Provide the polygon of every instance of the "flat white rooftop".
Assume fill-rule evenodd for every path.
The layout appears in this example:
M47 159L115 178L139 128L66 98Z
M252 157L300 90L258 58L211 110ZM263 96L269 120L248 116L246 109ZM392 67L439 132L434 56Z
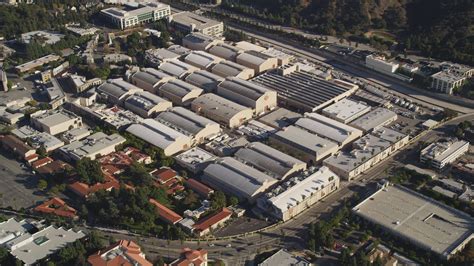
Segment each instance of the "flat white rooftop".
M323 109L323 114L339 121L346 123L348 123L363 115L367 113L371 110L370 106L363 102L359 102L355 101L345 98Z
M461 244L467 239L472 238L474 227L474 220L469 215L401 186L389 186L376 192L371 196L353 208L353 211L358 215L414 243L424 249L432 251L444 257L446 257Z

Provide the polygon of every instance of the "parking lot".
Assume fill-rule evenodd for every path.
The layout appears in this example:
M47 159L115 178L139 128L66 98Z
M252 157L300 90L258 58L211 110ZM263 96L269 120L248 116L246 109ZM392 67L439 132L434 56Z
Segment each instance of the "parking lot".
M22 167L22 164L12 158L8 158L8 155L2 151L0 154L0 203L3 208L10 206L15 209L27 208L35 205L47 198L48 197L36 189L36 185L37 181L35 176L26 167Z

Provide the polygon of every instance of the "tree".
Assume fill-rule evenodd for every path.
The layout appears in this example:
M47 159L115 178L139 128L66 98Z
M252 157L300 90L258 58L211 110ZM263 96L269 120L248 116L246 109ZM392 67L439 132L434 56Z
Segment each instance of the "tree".
M48 154L44 146L43 145L39 147L36 151L40 158L44 158L48 156Z
M213 211L219 210L225 207L226 207L226 196L222 191L218 191L214 193L211 198L211 207Z
M81 182L83 182L89 184L94 184L98 182L104 182L104 178L100 163L98 161L94 161L87 157L85 157L76 162L76 171Z
M38 189L43 191L47 189L46 188L48 187L48 184L46 180L42 179L41 178L38 182L37 187Z
M229 200L229 205L234 206L238 205L239 203L239 199L237 197L233 196L231 196Z

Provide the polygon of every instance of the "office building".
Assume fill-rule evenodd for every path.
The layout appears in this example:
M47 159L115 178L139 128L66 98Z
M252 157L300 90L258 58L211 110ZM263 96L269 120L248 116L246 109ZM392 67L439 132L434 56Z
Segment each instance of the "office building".
M185 33L189 33L198 32L209 36L216 37L222 37L224 30L224 23L222 22L207 18L192 12L184 11L172 15L169 18L170 23L177 29Z
M179 129L180 132L192 138L194 144L199 144L203 142L210 137L218 135L221 131L220 125L212 120L208 119L197 114L182 107L175 107L167 111L162 113L158 115L155 119L159 122L175 129Z
M25 115L24 113L18 113L14 112L8 108L6 107L0 107L0 121L1 121L10 125L13 125L17 123L26 116Z
M234 158L261 171L275 179L282 180L306 169L306 163L260 142L253 142L240 149L235 153Z
M158 113L163 112L172 107L172 103L171 102L160 97L147 91L140 91L129 97L125 100L124 105L125 108L132 111L137 114L145 118L152 117Z
M466 83L467 79L465 76L457 74L449 70L442 70L430 76L430 88L438 92L441 92L447 94L452 94L454 90L460 87Z
M64 142L54 136L50 134L45 132L42 132L30 138L31 145L35 148L37 149L41 147L43 147L44 148L46 152L51 152L63 146L64 146Z
M174 157L177 163L191 172L195 174L200 172L212 162L218 158L211 153L210 153L198 147L195 147L182 153Z
M1 223L0 222L1 239L0 244L15 258L19 260L26 265L34 265L39 264L42 260L64 248L65 246L85 237L85 234L81 231L76 232L71 229L66 229L62 227L58 228L52 225L44 228L44 225L36 221L28 221L24 220L20 221L16 221L13 217Z
M205 70L200 70L195 72L194 72L186 77L185 80L188 83L204 90L205 93L213 92L217 89L218 85L225 79L221 77Z
M350 123L350 125L361 130L365 132L369 132L390 124L391 123L397 120L398 117L396 113L383 107L379 107L375 109L362 116Z
M337 143L321 137L302 128L295 126L289 126L277 132L271 136L269 140L272 146L283 152L306 162L311 165L335 153L339 150L339 146Z
M160 63L159 70L160 70L169 75L174 76L178 78L184 78L195 71L199 70L200 69L191 65L176 59L174 60L170 60L161 64Z
M346 145L357 139L362 136L363 132L360 130L326 117L315 113L305 113L304 117L297 120L295 125L319 136L337 143L341 147Z
M98 87L96 91L104 98L108 101L114 104L122 105L126 98L138 92L143 90L132 84L125 81L121 79L110 79Z
M87 137L92 133L89 129L85 128L74 128L76 129L72 129L65 132L61 135L61 139L67 144L77 141L81 140Z
M474 237L474 219L469 215L402 186L393 186L389 185L380 189L352 209L355 214L379 226L384 230L395 236L408 241L419 248L436 254L445 259L448 259L463 249Z
M225 125L230 128L234 128L238 127L247 121L251 119L253 115L253 111L252 109L238 104L220 96L211 93L207 93L202 95L194 100L191 105L192 110L197 113L215 121Z
M81 159L87 157L94 160L98 157L107 155L115 151L116 146L125 143L126 139L121 136L117 134L107 135L101 132L98 132L92 135L91 135L80 141L73 142L60 148L59 150L62 155L67 159L71 161L76 161Z
M199 50L206 51L212 47L223 42L222 40L200 33L195 32L187 35L182 39L182 42L183 46L189 49L194 50Z
M256 74L264 72L268 70L273 69L278 67L278 59L274 57L268 55L261 52L255 51L246 51L237 55L236 60L237 63L245 66L250 68L254 70Z
M218 57L208 53L204 51L193 51L184 57L184 61L189 64L199 68L203 70L207 70L211 69L214 65L224 60L224 59Z
M235 62L237 57L240 53L244 52L243 50L229 44L225 43L218 43L213 46L207 49L207 51L211 54L229 61Z
M170 100L173 104L181 106L189 106L193 100L200 96L203 91L202 89L183 81L178 79L174 79L167 82L160 87L158 91L159 95L166 98Z
M33 60L17 66L16 65L15 70L19 73L23 73L28 72L39 67L47 64L52 62L60 60L62 58L59 56L54 54L50 54L37 59Z
M279 181L266 174L231 157L224 157L206 167L203 172L202 181L210 186L223 192L237 197L242 200L248 200L252 202L261 194Z
M27 45L31 43L33 41L38 43L43 46L48 45L52 45L60 41L65 35L55 32L38 30L40 31L34 31L23 33L21 34L20 38L22 43Z
M462 141L452 140L454 141L441 142L433 143L428 146L421 151L420 156L420 161L429 165L437 169L441 169L445 167L445 166L454 162L460 157L469 151L469 142L460 140Z
M88 264L92 266L105 266L122 265L124 266L129 264L136 266L151 266L154 264L145 259L145 254L141 250L140 246L134 242L129 240L121 240L116 243L89 256L87 260Z
M385 57L372 54L373 55L368 55L365 60L365 63L367 67L377 71L380 72L387 74L393 74L398 69L399 65L399 64L386 61Z
M233 62L225 60L220 62L216 64L212 67L211 72L224 78L231 77L241 78L242 79L247 80L251 78L255 75L255 71L252 69Z
M176 78L167 74L161 71L151 68L145 68L140 71L133 74L130 79L132 84L142 89L150 92L156 94L158 93L158 88L162 85L171 80Z
M146 119L140 124L133 124L127 128L127 132L131 133L137 137L142 139L147 142L162 149L166 156L170 156L182 151L186 150L190 148L192 144L192 137L187 135L183 132L178 129L173 128L159 122L153 119Z
M80 93L89 89L95 86L98 86L102 84L102 80L99 78L94 78L87 80L86 77L73 74L72 74L67 77L66 83L67 82L72 87L75 93Z
M229 77L218 85L216 93L221 96L241 105L249 107L253 109L256 114L265 113L273 109L277 106L277 92L276 92L258 84L253 83L245 80L233 77Z
M334 80L328 81L319 77L312 73L301 70L299 65L286 65L275 70L269 71L251 80L277 92L278 92L278 99L280 106L288 106L299 110L311 112L317 111L354 93L358 88L358 86L341 80Z
M277 187L261 196L257 201L258 206L263 210L279 220L286 221L294 217L320 200L333 192L339 188L339 177L327 167L324 166L316 171L307 171L291 178Z
M369 134L366 135L353 143L353 149L349 152L341 152L334 156L324 160L323 164L328 167L339 176L348 180L352 180L353 179L362 173L368 170L407 144L408 144L409 136L386 127L382 127Z
M61 110L48 110L38 111L35 113L31 114L30 121L33 127L41 131L46 132L52 135L56 135L72 129L82 127L82 118L72 112L63 109Z
M322 114L333 119L346 124L349 123L363 115L367 114L372 108L365 103L366 102L356 101L345 98L327 107L322 110Z
M152 22L168 17L171 13L170 6L162 3L155 2L153 3L141 3L135 8L128 6L122 9L116 7L112 7L105 9L101 10L101 14L112 24L116 27L122 30L126 28L133 27L144 23L148 23Z

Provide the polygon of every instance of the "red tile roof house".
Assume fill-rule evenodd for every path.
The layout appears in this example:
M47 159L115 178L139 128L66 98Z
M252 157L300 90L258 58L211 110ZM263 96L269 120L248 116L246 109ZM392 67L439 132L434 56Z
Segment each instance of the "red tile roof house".
M117 175L122 173L127 169L128 169L133 162L133 159L123 152L114 152L102 157L98 159L97 159L100 163L103 170L109 174L113 175Z
M190 178L185 181L185 186L189 188L201 196L202 197L207 198L211 197L209 196L214 193L214 190L202 183L192 178Z
M147 155L148 154L143 153L138 149L134 147L126 147L123 152L129 156L134 160L137 162L145 164L149 164L153 162L151 156Z
M147 260L146 261L145 255L141 250L140 246L132 241L125 240L121 240L117 243L88 257L87 261L89 265L96 266L152 266L153 264Z
M19 159L25 160L28 162L32 162L38 159L39 156L36 153L36 149L28 145L16 137L12 135L1 135L0 138L0 142L2 146L5 150L13 152Z
M53 162L54 161L53 159L49 157L44 157L46 158L40 159L31 163L31 167L36 170L39 168L44 166L48 164Z
M153 199L149 199L149 202L155 206L157 212L158 212L160 219L161 219L166 222L173 225L177 223L183 219L181 216L165 206Z
M157 186L165 189L168 195L172 195L176 193L176 192L183 191L184 189L180 182L181 181L181 177L177 175L176 171L172 169L168 168L163 168L159 169L156 169L151 171L150 173L156 182Z
M208 252L205 250L200 248L196 250L192 250L188 248L184 248L180 258L170 263L170 266L207 266L208 264Z
M59 160L55 160L51 162L42 166L35 168L35 169L39 174L44 175L52 175L58 173L62 173L68 169L68 168L72 169L73 167L69 164L63 161Z
M47 201L43 202L42 204L34 208L35 211L49 214L53 214L59 216L68 218L77 219L78 218L77 213L77 211L73 208L67 205L62 199L55 197Z
M217 228L221 226L227 221L231 218L232 212L227 208L223 208L221 211L213 215L209 216L206 217L198 221L197 223L193 225L194 231L195 234L199 236L203 236L210 233L210 231Z
M92 194L96 192L96 191L103 190L109 191L113 189L113 188L118 189L120 188L120 183L112 175L106 174L104 172L104 176L105 182L103 183L97 183L93 185L88 185L88 184L77 181L72 183L68 185L68 188L73 192L79 196L83 198L87 198Z

